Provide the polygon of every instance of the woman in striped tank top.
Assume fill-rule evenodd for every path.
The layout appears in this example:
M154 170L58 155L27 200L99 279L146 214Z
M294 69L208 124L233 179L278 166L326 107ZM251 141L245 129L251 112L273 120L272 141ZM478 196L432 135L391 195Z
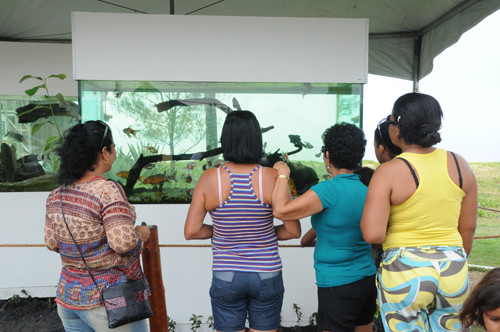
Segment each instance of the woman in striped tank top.
M263 155L262 136L260 126L254 114L248 111L236 111L228 114L222 130L221 141L224 159L227 163L204 172L197 183L187 217L184 231L186 239L205 239L212 238L213 264L213 278L210 292L215 329L219 331L244 331L247 315L251 331L276 331L279 325L284 290L281 272L282 266L278 250L278 241L301 237L301 231L299 220L284 221L282 225L274 226L272 203L272 193L278 172L271 168L262 167L258 163ZM208 211L214 224L210 225L202 223Z

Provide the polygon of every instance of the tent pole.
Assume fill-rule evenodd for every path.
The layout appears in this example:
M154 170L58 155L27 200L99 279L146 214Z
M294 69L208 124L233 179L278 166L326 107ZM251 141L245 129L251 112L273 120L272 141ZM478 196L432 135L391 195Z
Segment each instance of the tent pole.
M413 88L413 92L419 92L419 82L420 70L421 54L422 36L420 35L415 37L414 46L413 67L412 72Z

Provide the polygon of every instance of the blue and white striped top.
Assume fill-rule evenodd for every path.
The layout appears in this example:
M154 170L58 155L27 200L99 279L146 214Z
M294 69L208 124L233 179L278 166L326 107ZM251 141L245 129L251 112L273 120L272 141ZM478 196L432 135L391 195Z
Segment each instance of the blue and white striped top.
M217 169L218 176L219 206L210 212L213 222L213 237L212 241L213 261L213 271L267 272L281 271L282 265L278 250L278 242L274 227L274 220L271 206L263 202L262 195L262 170L259 178L260 200L253 190L251 178L255 171L261 170L261 166L257 166L248 174L232 174L226 166L222 165ZM229 174L231 183L231 192L226 201L222 202L220 170L222 166Z

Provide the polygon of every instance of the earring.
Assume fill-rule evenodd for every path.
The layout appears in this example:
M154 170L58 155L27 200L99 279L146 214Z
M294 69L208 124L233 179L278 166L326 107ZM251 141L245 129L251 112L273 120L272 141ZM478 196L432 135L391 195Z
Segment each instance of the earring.
M326 166L326 167L329 171L330 167L330 166Z

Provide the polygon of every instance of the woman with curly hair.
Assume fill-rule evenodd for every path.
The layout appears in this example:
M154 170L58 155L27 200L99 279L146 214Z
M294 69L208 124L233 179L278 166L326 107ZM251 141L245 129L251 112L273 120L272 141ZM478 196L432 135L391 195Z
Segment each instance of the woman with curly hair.
M101 121L88 121L83 124L78 124L66 131L63 146L58 150L61 163L58 178L61 186L50 193L46 201L45 242L47 248L60 254L62 266L56 297L57 310L66 331L149 331L147 321L143 320L124 325L112 330L108 329L107 315L101 297L101 288L143 278L139 258L144 242L148 240L150 232L147 226L134 226L136 216L134 206L129 203L121 186L115 182L106 180L103 175L110 170L116 157L116 152L111 131L107 124ZM80 250L94 278L90 277L80 254Z
M481 326L489 332L500 332L500 268L495 268L487 273L479 283L474 288L465 302L460 313L459 317L463 325L463 329L471 327L471 325L476 324Z
M373 316L376 309L375 266L371 256L371 246L364 242L360 227L360 222L368 187L360 181L360 176L353 171L359 167L365 152L366 141L362 130L351 124L341 123L328 128L322 136L324 144L322 149L325 168L332 178L314 186L301 196L288 202L288 178L290 171L287 165L280 161L273 166L278 172L278 178L273 193L274 216L280 219L298 219L311 216L311 223L317 237L314 253L314 264L318 289L318 323L322 331L372 331Z
M401 148L403 153L378 167L370 182L361 224L364 239L371 244L383 244L384 253L377 277L378 297L382 320L386 331L457 331L462 329L458 314L468 293L468 270L466 258L471 251L477 216L477 184L473 173L465 160L460 155L433 147L442 140L439 131L441 127L442 110L437 100L431 96L418 93L409 93L397 98L388 121L390 137L393 143Z

